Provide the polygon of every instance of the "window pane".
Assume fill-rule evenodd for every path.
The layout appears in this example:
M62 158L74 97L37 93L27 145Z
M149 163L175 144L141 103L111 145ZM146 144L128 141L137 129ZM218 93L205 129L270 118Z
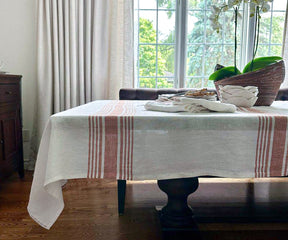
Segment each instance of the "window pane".
M176 42L175 38L176 16L175 8L177 0L156 0L152 1L140 0L136 0L139 4L139 9L135 11L134 31L135 33L134 37L135 41L135 67L136 65L135 77L137 80L137 86L142 87L174 87L174 82L175 46ZM133 6L137 7L137 3Z
M206 45L205 48L206 49L205 54L205 76L208 76L213 73L215 66L217 63L223 65L224 65L222 57L222 45Z
M142 9L156 9L157 7L157 0L148 0L142 1L144 0L139 0L139 8Z
M206 45L205 58L205 69L204 76L209 77L214 71L216 64L219 64L225 66L234 66L234 45ZM237 56L237 65L239 69L240 53L240 46L238 45L237 53L236 58ZM206 81L204 81L204 83L209 83Z
M285 18L285 13L273 13L272 26L272 30L271 43L281 43L282 45L283 37L283 33Z
M161 9L176 9L176 0L158 0L158 8Z
M270 36L271 22L271 12L266 12L268 13L261 14L260 27L260 35L259 42L261 43L268 44L270 40Z
M188 88L201 88L205 87L210 88L215 88L214 81L208 80L208 77L202 78L192 77L188 77L190 78L186 78L185 82L185 86Z
M256 56L256 57L267 56L269 56L269 45L260 45L258 46L258 50Z
M224 14L223 15L224 19L223 20L223 31L222 31L225 43L233 43L234 45L235 39L235 28L234 17L235 13L233 11L229 11ZM242 26L242 20L239 18L237 21L237 40L238 44L241 40ZM243 17L243 11L240 11L240 13Z
M186 81L185 86L188 88L202 88L202 84L203 78L195 77L188 77L190 78L186 78Z
M156 46L150 45L140 45L139 48L139 76L155 76L156 74Z
M187 25L188 30L187 37L188 43L202 43L204 42L205 34L204 36L205 17L204 12L200 11L189 11L188 14Z
M175 11L159 11L158 14L158 42L161 43L175 43Z
M157 87L160 88L173 88L174 86L174 79L172 78L158 78L157 81Z
M140 11L139 16L139 42L142 43L156 43L156 11Z
M188 3L188 9L203 9L205 6L205 1L199 0L189 0Z
M282 50L283 34L285 19L286 11L286 7L287 1L278 0L274 0L273 4L270 3L271 8L270 11L264 14L261 14L260 27L260 34L259 45L256 57L275 55L282 56Z
M140 78L139 81L139 87L142 88L155 88L156 86L156 79L154 78Z
M188 45L187 48L187 59L186 68L187 66L186 72L186 76L202 76L202 70L203 52L204 52L203 45Z
M235 50L234 49L234 45L228 45L230 46L225 45L223 48L222 57L222 65L227 66L234 66L234 54ZM238 44L237 52L237 56L236 54L237 60L237 66L239 69L240 53L240 47Z
M281 56L282 54L282 45L273 45L275 46L271 46L271 48L270 55L275 56Z
M281 10L285 12L286 11L286 7L287 1L285 0L274 0L273 3L273 10Z
M215 88L214 81L208 80L209 79L208 75L203 81L203 87L211 88Z
M229 11L225 13L223 17L224 17L223 31L222 32L224 36L224 38L226 43L234 43L234 33L235 29L234 18L234 13L233 11Z
M174 77L174 61L175 49L174 45L159 45L158 48L158 76L165 76Z

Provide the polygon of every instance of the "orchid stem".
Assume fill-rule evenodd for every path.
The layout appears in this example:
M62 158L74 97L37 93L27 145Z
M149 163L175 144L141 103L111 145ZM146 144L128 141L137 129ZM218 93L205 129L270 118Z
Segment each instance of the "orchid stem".
M256 17L254 33L253 51L253 57L251 62L250 71L253 71L254 60L257 53L259 43L260 27L260 11L258 5L256 8Z

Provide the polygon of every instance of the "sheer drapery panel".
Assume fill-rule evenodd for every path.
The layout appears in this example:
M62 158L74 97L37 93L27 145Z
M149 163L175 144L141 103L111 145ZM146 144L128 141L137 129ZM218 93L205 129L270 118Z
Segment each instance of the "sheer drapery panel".
M96 100L101 99L117 99L118 95L119 89L123 87L133 87L133 58L133 0L38 0L38 33L37 76L38 80L37 93L37 106L35 118L35 125L32 142L32 158L35 159L36 150L39 144L41 135L44 129L47 120L52 114Z

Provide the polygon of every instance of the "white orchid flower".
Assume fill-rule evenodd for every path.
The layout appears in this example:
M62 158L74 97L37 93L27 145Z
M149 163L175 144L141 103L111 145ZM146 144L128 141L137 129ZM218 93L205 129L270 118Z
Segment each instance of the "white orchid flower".
M261 13L262 12L264 13L269 11L270 9L270 4L268 4L274 1L272 0L227 0L224 4L217 6L218 5L213 5L211 9L212 10L212 14L209 18L209 19L212 23L212 28L218 32L219 32L221 28L221 24L219 22L219 16L221 12L225 12L229 10L230 9L235 9L240 7L241 3L245 3L249 4L250 2L250 17L254 17L256 13L256 8L257 6ZM239 10L237 14L239 19L243 18L242 17Z
M270 5L268 3L264 3L263 7L261 9L263 13L264 11L264 13L269 11L270 9Z

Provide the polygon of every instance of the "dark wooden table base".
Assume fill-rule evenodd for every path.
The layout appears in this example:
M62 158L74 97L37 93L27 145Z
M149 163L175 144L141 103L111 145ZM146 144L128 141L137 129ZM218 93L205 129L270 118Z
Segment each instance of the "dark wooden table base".
M195 226L195 221L193 217L193 212L191 208L187 203L187 199L190 194L196 191L199 185L198 178L181 178L183 179L178 179L158 180L158 185L161 190L167 194L168 198L167 205L161 209L159 213L160 215L161 225L166 227L179 228L191 227Z
M216 222L236 223L269 222L288 222L288 212L287 203L282 206L277 206L277 210L262 204L255 204L254 199L254 184L248 184L247 192L249 197L245 200L249 203L249 207L243 208L242 207L236 208L231 213L231 207L227 206L215 208L219 210L213 212L209 207L209 212L205 212L198 211L197 206L195 209L195 214L187 202L188 196L196 191L199 185L198 178L184 178L180 179L158 180L158 187L167 194L168 198L167 204L163 207L156 207L159 217L163 240L188 240L192 239L199 240L203 240L203 233L198 229L198 224Z

